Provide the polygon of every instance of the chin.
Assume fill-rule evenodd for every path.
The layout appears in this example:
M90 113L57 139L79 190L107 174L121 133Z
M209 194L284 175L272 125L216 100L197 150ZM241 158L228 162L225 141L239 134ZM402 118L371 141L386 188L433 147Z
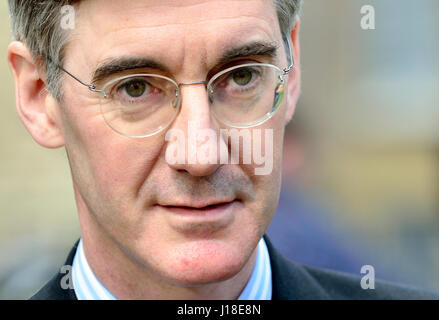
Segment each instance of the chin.
M227 280L235 276L244 268L250 257L253 251L251 247L243 247L236 244L232 245L206 243L201 241L184 246L182 245L168 256L165 263L158 266L163 276L172 282L181 286L194 286L223 281Z

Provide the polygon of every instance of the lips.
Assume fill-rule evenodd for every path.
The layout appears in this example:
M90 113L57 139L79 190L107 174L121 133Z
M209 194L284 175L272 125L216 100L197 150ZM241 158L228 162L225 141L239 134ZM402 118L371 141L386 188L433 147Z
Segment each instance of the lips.
M217 201L205 202L204 205L200 202L189 205L185 204L180 205L170 204L156 206L162 216L170 227L178 233L186 238L199 239L211 239L222 234L227 231L229 226L232 225L236 217L242 209L242 202L239 200L234 200L230 201Z
M200 203L188 205L187 204L177 205L158 205L165 209L174 213L183 214L202 214L215 213L218 211L222 211L227 209L237 201L235 200L230 201L214 202L210 204L206 204Z

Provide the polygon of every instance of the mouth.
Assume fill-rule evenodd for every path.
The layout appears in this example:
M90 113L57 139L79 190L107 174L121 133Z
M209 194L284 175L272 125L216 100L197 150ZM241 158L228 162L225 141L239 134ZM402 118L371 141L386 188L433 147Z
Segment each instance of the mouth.
M188 203L176 204L160 204L156 205L171 228L188 238L210 238L219 236L228 230L239 213L243 208L243 202L237 199L217 202L215 201L200 203L191 203L189 206Z

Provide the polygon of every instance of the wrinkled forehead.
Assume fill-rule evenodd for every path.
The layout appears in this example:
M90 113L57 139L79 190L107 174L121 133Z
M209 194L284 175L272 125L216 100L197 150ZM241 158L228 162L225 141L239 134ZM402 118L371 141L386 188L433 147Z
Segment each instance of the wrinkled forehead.
M274 2L270 0L225 0L220 1L182 0L143 0L138 1L126 0L95 0L81 2L78 11L76 22L77 26L73 32L71 49L86 57L91 66L108 59L123 55L144 56L158 58L174 69L185 69L188 62L199 64L200 68L207 68L212 65L221 53L231 47L251 41L270 41L281 45L281 36Z

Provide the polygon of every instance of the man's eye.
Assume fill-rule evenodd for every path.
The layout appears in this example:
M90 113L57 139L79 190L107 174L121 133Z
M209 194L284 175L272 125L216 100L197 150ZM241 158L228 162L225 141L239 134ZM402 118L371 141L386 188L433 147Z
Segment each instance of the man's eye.
M147 89L147 85L145 82L139 81L132 81L124 84L124 89L128 96L133 97L131 98L136 98L140 97L145 93Z
M252 79L253 76L251 71L247 69L243 69L241 70L235 71L232 76L235 83L241 86L244 86L250 83Z

